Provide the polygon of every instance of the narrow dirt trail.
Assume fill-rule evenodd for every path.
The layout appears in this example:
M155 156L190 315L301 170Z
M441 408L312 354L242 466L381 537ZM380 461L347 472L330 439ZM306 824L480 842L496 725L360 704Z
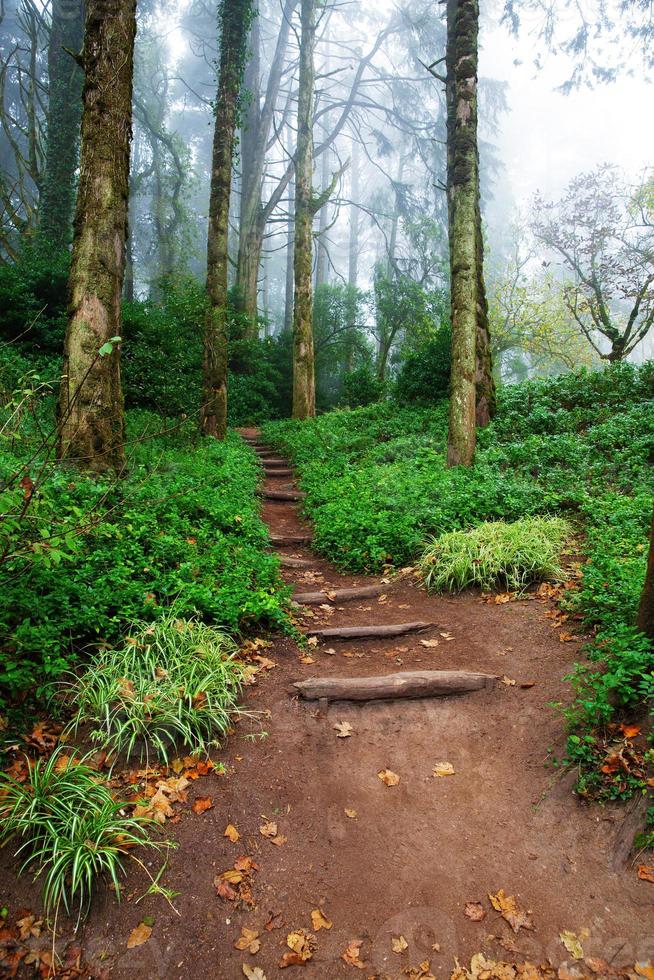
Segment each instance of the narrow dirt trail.
M149 898L138 907L122 906L119 932L110 898L99 904L85 928L85 948L111 948L111 977L243 977L242 963L276 978L289 931L312 931L311 910L321 909L333 926L317 932L314 958L289 972L308 978L422 976L403 972L427 960L435 977L449 977L456 957L465 963L479 951L496 960L562 963L570 958L558 936L565 929L583 937L584 954L602 957L616 966L654 958L653 885L637 880L633 867L613 870L614 843L625 815L620 809L583 806L572 797L570 777L561 780L545 763L549 753L562 754L562 721L547 705L570 695L562 679L575 656L577 644L559 642L544 601L486 604L478 596L431 597L409 581L368 600L307 606L301 617L306 628L428 621L434 629L393 639L319 643L306 652L284 637L260 652L275 663L248 691L247 707L263 713L267 738L251 738L262 722L242 720L221 756L228 772L213 783L214 809L184 818L175 831L181 846L171 857L165 884L179 891L176 916L160 899ZM460 697L360 704L304 702L289 694L291 682L317 675L359 676L423 668L476 670L513 678L517 683ZM370 585L378 581L339 573L304 545L279 547L280 555L307 565L282 569L298 593ZM249 880L256 907L242 910L217 895L212 880L246 854L258 865ZM309 535L295 503L265 500L263 512L273 535ZM514 933L487 900L501 888L533 915L533 929ZM151 939L143 947L125 951L125 937L147 911L157 918ZM244 926L260 933L257 954L233 948ZM267 471L264 491L294 488L290 474L274 475ZM359 971L341 958L351 940L361 940ZM463 913L467 902L481 902L487 914L474 922ZM258 828L272 821L285 842L274 845ZM433 766L446 760L455 768L454 776L434 778ZM398 785L386 786L377 775L387 767L400 777ZM242 837L234 844L223 836L226 825L233 824ZM339 739L334 724L350 723L353 735ZM392 951L392 938L403 936L408 946L401 954Z

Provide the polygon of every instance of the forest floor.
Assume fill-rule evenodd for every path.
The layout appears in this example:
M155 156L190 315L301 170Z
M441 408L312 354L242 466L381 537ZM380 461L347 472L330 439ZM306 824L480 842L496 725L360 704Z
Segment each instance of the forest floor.
M584 805L572 793L574 774L561 775L548 761L564 752L561 718L550 705L570 696L564 678L584 637L561 643L554 604L543 596L517 602L492 602L471 591L456 597L427 596L408 576L372 599L304 607L298 619L309 634L312 628L424 621L435 625L427 631L394 638L316 643L303 649L284 636L253 648L260 668L255 683L247 688L246 708L264 715L242 719L219 756L227 771L190 781L188 805L165 828L178 843L161 883L179 893L170 906L159 894L134 901L148 886L136 887L118 907L112 894L99 891L79 939L84 961L98 973L117 978L274 977L285 954L293 961L286 937L301 930L316 937L311 957L290 972L307 978L451 976L457 957L464 966L479 952L489 961L552 963L563 979L611 974L595 957L618 969L654 959L653 884L639 880L623 846L630 843L628 808ZM292 694L291 682L314 676L361 676L415 669L473 670L499 675L495 688L456 697L364 703L302 701ZM301 592L346 588L380 581L341 574L305 546L281 547L280 553L307 561L309 566L283 569L286 580ZM264 518L275 535L307 533L294 503L265 501ZM142 945L127 949L128 936L145 918L153 931ZM27 908L35 902L33 885L21 878L17 887ZM265 488L292 488L291 478L267 477ZM190 810L198 796L214 804L200 814ZM505 917L489 900L503 889ZM455 774L435 776L434 767L447 762ZM378 776L388 769L400 779L389 786ZM217 876L237 865L231 884ZM224 833L229 824L241 837L233 843ZM153 874L161 862L149 857ZM516 899L513 916L506 896ZM2 874L7 889L7 859Z

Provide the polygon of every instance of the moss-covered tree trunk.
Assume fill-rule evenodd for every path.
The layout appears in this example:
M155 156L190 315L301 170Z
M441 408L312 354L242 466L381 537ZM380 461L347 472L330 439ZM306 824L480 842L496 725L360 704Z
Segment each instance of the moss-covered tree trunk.
M82 108L83 71L75 56L79 56L82 47L84 24L83 0L53 0L48 55L49 88L45 166L39 206L40 234L59 248L68 245L72 236L72 221L75 198L76 175L79 159L80 124Z
M476 436L478 380L484 386L491 352L483 346L487 330L484 326L485 293L483 289L481 226L479 204L479 170L477 136L477 80L479 12L477 0L447 0L446 92L447 102L447 177L451 289L452 351L451 386L447 459L449 465L471 465L474 456ZM479 406L484 417L489 411L489 391L483 391L486 407Z
M313 161L313 112L315 21L315 0L302 0L299 76L297 146L295 160L295 180L294 305L293 316L293 418L303 419L315 416L315 377L313 331L312 262L312 228L315 211L312 183Z
M203 378L203 403L201 413L201 425L204 433L221 439L225 436L227 424L228 310L228 252L229 214L234 143L240 91L243 77L247 38L251 17L251 0L222 0L220 11L220 64L215 119L210 199L207 260L207 284L208 310L205 322Z
M478 427L485 427L496 414L496 391L493 373L492 354L488 312L488 306L483 269L484 254L483 249L483 237L478 182L477 195L476 229L477 251L477 336L476 355L477 365L476 388L476 423Z
M638 629L654 641L654 518L653 518L650 536L650 541L646 574L644 586L641 595L638 613L637 622Z
M63 373L59 406L59 458L93 471L120 470L124 461L124 419L118 348L101 356L100 351L111 338L120 334L120 302L124 275L132 110L133 53L136 28L136 0L87 0L84 51L85 78L83 100L81 158L69 292L69 317L65 340Z

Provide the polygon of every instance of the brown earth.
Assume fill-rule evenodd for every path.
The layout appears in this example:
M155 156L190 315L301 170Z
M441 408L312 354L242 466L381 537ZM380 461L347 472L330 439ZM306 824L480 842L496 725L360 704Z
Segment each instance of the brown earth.
M158 895L134 903L147 887L142 874L129 874L128 899L118 906L111 892L99 892L79 938L87 964L114 978L242 978L242 963L277 978L289 931L312 931L311 910L321 909L333 926L317 932L314 958L289 972L305 978L402 977L404 970L429 959L434 976L449 977L456 956L464 963L481 950L492 960L560 963L571 958L558 937L566 929L581 937L585 955L602 957L618 968L654 958L653 884L638 880L632 863L616 868L616 841L623 839L624 808L582 805L572 794L573 774L560 778L549 760L562 754L564 738L560 716L549 705L570 698L569 686L561 681L578 653L579 642L559 642L548 602L535 600L497 604L470 593L452 598L426 595L408 577L377 598L303 610L303 626L386 624L417 620L435 623L433 630L394 639L326 643L303 650L281 636L259 652L276 663L247 689L246 708L261 714L240 721L220 757L228 771L193 782L191 797L211 795L216 806L200 815L182 806L180 823L165 828L178 845L161 882L179 893L172 908ZM359 676L414 669L459 669L488 672L517 682L461 697L361 704L302 702L288 692L292 681L316 675ZM311 561L310 569L284 569L284 577L301 592L371 583L363 576L344 576L303 546L280 551ZM213 880L246 854L259 866L250 878L255 907L244 911L217 895ZM500 889L515 897L519 908L533 913L533 929L514 933L487 900ZM2 858L3 901L35 908L37 893L31 883L13 878L14 862ZM275 534L306 530L293 503L264 502L263 516ZM141 947L127 950L127 938L146 914L155 918L151 936ZM255 954L233 948L244 926L260 932L261 949ZM362 971L343 961L341 955L352 939L361 940ZM286 842L276 846L258 831L265 822L275 822ZM463 913L467 902L482 902L486 915L474 922ZM432 769L439 762L451 762L455 775L435 778ZM377 773L388 768L400 777L398 785L386 786ZM234 844L223 836L227 824L235 825L242 838ZM267 479L265 487L293 487L287 476ZM339 739L334 725L349 721L353 735ZM403 936L408 946L403 953L392 952L392 938ZM160 860L146 857L155 873Z

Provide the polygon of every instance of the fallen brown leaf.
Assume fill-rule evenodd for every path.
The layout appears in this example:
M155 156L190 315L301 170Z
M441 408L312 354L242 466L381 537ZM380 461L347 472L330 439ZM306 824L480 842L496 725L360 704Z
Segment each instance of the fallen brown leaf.
M350 737L353 733L354 729L350 723L346 721L342 721L337 723L333 725L333 729L336 730L338 738L345 738Z
M312 958L316 945L316 940L314 935L305 931L304 929L298 929L288 934L286 942L290 952L284 954L279 964L279 968L284 968L293 965L299 965L303 964Z
M479 902L469 902L465 904L464 913L467 917L473 921L482 921L486 914L481 903Z
M442 777L454 775L455 771L453 765L449 762L438 762L434 767L432 771L434 777Z
M234 948L241 951L247 950L254 955L259 951L261 944L258 938L259 934L258 930L252 930L245 926L241 926L241 935L238 940L234 943Z
M150 937L152 933L152 927L147 925L142 921L138 926L133 929L127 941L127 948L129 949L137 947L145 943Z
M326 929L328 930L332 928L333 924L330 920L328 920L321 909L314 909L311 913L311 920L314 931L317 932L321 929Z
M228 824L224 832L223 836L229 839L232 843L236 843L240 838L241 836L237 829L232 824Z
M266 976L260 966L252 967L245 963L242 963L242 971L247 980L267 980Z
M355 819L357 816L357 811L354 809L349 808L345 808L344 812L345 812L346 816L351 819Z
M391 943L392 951L397 954L403 953L408 947L408 943L403 935L399 935L401 936L391 938Z
M525 913L518 909L514 896L507 896L503 888L494 895L489 892L488 896L494 909L498 911L516 933L522 928L527 929L534 929L530 913Z
M436 639L422 639L418 642L424 647L429 648L434 648L440 645L440 641Z
M201 814L214 807L213 801L211 797L198 797L194 802L192 806L193 813Z
M639 865L637 871L637 875L640 880L642 880L654 883L654 865Z
M387 786L393 786L397 785L400 781L400 776L388 769L385 769L378 772L378 778Z
M366 965L360 958L360 951L364 941L355 939L350 941L346 949L342 954L341 957L347 964L360 969L365 969Z

